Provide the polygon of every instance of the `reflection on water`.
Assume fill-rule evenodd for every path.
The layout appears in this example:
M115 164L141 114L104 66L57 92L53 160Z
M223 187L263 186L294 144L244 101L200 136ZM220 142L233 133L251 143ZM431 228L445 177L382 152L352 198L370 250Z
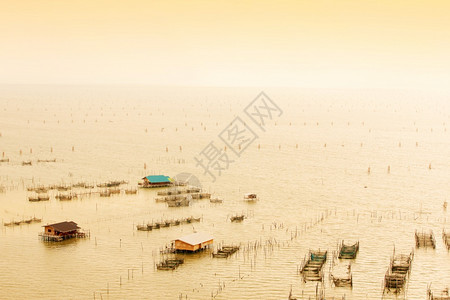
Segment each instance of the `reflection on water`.
M414 258L406 292L398 298L425 299L428 284L438 292L450 284L450 256L440 236L447 227L448 212L442 208L449 195L450 140L448 134L449 104L437 95L422 95L399 92L268 90L264 91L283 109L283 116L267 125L267 130L237 158L226 152L236 161L214 182L197 167L193 158L211 141L220 142L218 135L260 91L255 89L225 89L81 87L2 87L0 95L0 153L8 162L0 162L0 215L3 223L38 216L44 222L1 228L0 235L0 298L83 299L186 299L286 299L291 289L294 297L307 299L323 289L328 297L345 295L347 299L381 299L383 291L382 284L393 253L408 253L414 248ZM125 180L130 183L123 188L135 187L139 179L148 174L176 175L184 172L197 175L205 191L224 200L222 204L211 203L207 200L194 200L191 206L170 208L155 201L157 190L139 190L136 195L119 194L106 197L91 193L70 201L59 201L54 198L57 192L49 191L50 201L29 203L27 186L73 184L80 182L95 184L112 180ZM331 257L341 239L360 242L359 256L352 262L353 288L334 288L330 281L331 259L324 265L324 283L303 282L298 269L310 249L327 249ZM241 244L241 249L227 259L212 258L210 251L184 256L185 262L173 271L157 271L155 265L164 258L160 253L171 241L194 231L207 232L215 236L215 248L221 244ZM60 243L43 243L37 238L43 224L59 222L71 219L92 233L90 239L71 240ZM136 230L136 224L202 215L201 222L142 232ZM415 248L414 231L434 231L437 248ZM244 193L255 192L260 200L254 204L243 202ZM239 213L248 217L242 222L231 222L230 217ZM55 158L56 162L36 162ZM22 161L31 161L33 165L22 165Z

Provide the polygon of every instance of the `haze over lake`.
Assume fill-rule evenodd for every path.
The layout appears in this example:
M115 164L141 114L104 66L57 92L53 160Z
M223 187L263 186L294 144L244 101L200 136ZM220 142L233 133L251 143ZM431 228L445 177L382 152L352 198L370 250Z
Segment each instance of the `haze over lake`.
M328 249L329 259L324 268L324 282L317 287L327 295L355 299L381 299L383 279L394 251L407 254L414 250L411 274L407 282L405 299L425 299L428 285L439 291L449 285L450 255L441 238L443 228L450 232L449 212L442 207L449 200L450 142L448 127L450 120L450 105L445 94L395 90L351 90L268 88L263 91L282 112L266 119L263 130L245 114L244 110L263 90L256 88L208 88L121 86L6 86L0 87L0 154L10 162L0 162L0 217L4 223L33 217L42 218L42 223L2 226L0 233L0 299L178 299L181 295L190 299L286 299L291 291L296 298L315 296L316 282L304 282L298 270L309 250ZM184 172L196 175L205 191L225 201L216 205L206 200L194 200L189 207L171 207L155 201L157 189L139 189L136 195L119 194L104 198L96 194L81 196L71 201L58 201L52 191L50 201L31 203L26 187L84 182L95 184L122 179L129 183L122 188L135 188L143 176L162 174L173 177ZM184 256L185 263L173 271L157 271L155 266L162 258L159 252L175 239L195 231L210 233L214 238L214 251L219 244L241 244L241 249L228 259L214 259L208 251ZM333 253L341 240L361 243L358 255L352 263L353 288L337 288L331 285L329 278ZM90 238L51 243L42 242L38 236L44 224L74 220L81 228L90 230ZM237 116L258 136L238 156L218 137ZM195 159L211 142L228 155L230 165L214 178L204 172ZM136 225L159 220L183 218L190 216L202 217L201 222L142 232L136 230ZM414 232L434 232L437 248L415 249ZM253 204L243 202L244 193L257 193L259 201ZM243 213L246 217L241 223L230 222L230 216ZM347 263L336 259L336 265ZM21 165L30 160L32 165Z

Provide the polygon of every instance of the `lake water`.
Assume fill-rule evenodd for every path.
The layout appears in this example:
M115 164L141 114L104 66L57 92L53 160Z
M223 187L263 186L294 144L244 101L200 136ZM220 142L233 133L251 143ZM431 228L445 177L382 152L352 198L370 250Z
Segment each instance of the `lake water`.
M287 299L290 291L298 299L313 299L317 290L324 290L327 298L344 296L348 299L382 299L383 280L395 247L396 254L414 252L411 272L405 291L397 299L425 299L428 285L437 293L450 285L450 256L441 237L443 228L450 232L449 213L443 209L443 201L449 201L450 157L450 103L445 95L401 91L266 89L265 93L283 112L266 119L262 129L243 112L262 90L255 88L219 88L72 86L2 86L0 90L0 154L10 162L0 162L0 217L4 223L34 217L42 218L42 222L9 227L2 225L0 232L0 299L181 299ZM84 196L72 201L58 201L52 191L50 201L33 203L28 201L27 186L87 182L94 184L118 179L130 182L122 188L136 187L141 177L151 174L177 175L184 172L196 175L205 190L224 200L223 204L212 204L207 200L195 200L190 207L171 208L155 201L157 189L139 189L137 195ZM160 251L173 240L194 231L211 233L215 240L214 249L220 244L240 244L242 249L228 259L212 258L209 251L186 256L184 264L174 271L157 271L154 266L161 258ZM333 252L341 240L360 242L360 251L352 264L353 288L335 288L329 280ZM38 236L43 224L65 221L76 221L81 228L90 230L90 238L45 244ZM237 116L258 136L238 156L218 137ZM298 269L310 249L329 250L323 284L304 283ZM211 142L227 155L230 165L219 175L214 169L215 181L195 161ZM201 222L142 232L136 230L136 224L180 217L202 216ZM415 249L414 233L432 230L436 238L436 249ZM242 200L246 192L258 193L259 201L251 205ZM229 216L244 213L247 218L241 223L230 223ZM32 166L23 166L22 161L32 161ZM396 299L395 295L387 294L386 299ZM56 162L36 162L55 158Z

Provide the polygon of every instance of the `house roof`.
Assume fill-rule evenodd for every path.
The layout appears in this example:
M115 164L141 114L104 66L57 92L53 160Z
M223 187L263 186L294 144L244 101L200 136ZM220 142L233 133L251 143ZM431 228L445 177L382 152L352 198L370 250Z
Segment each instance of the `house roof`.
M168 176L162 175L150 175L145 177L142 179L146 178L150 183L170 183L174 180Z
M208 241L213 240L213 236L207 233L195 233L176 239L178 240L191 245L195 245L203 243Z
M68 222L66 221L58 223L42 226L45 227L52 227L57 231L64 233L65 232L73 231L79 229L79 228L75 222L71 221Z

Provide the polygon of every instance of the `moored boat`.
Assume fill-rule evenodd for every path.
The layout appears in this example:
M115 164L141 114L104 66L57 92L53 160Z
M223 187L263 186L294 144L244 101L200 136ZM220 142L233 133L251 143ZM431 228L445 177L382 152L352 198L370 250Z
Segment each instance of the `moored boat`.
M244 201L251 203L258 201L260 199L256 196L258 195L254 193L248 193L244 195Z
M223 200L218 198L211 198L210 201L210 203L223 203Z
M230 218L231 222L240 222L244 220L245 216L243 215L236 215L231 217Z

